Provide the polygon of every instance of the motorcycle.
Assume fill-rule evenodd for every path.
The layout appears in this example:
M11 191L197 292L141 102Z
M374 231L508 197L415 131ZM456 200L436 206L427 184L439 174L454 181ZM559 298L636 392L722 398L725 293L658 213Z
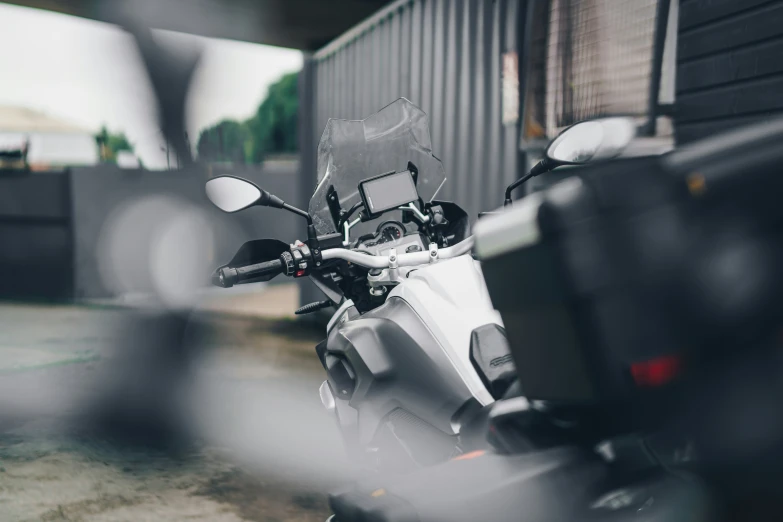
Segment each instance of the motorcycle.
M517 203L510 213L477 223L475 254L484 262L489 292L507 320L510 341L526 396L499 400L490 407L487 435L492 449L475 451L403 477L371 477L330 496L331 522L407 521L668 521L767 520L779 517L783 430L778 408L781 394L780 364L783 282L778 268L783 260L780 161L783 117L709 138L666 155L600 165ZM695 277L693 267L713 266L726 257L734 259L733 270ZM661 344L644 322L652 316L659 333L674 341ZM664 251L665 267L653 246L660 237L670 242ZM741 306L714 306L714 301L737 304L735 288L743 288ZM595 271L592 266L617 267L616 260L622 259L625 270ZM595 386L588 394L573 384L581 380ZM634 301L655 304L632 314ZM597 310L607 297L620 305ZM572 343L560 333L570 327ZM555 321L546 310L564 313ZM651 336L656 352L643 344ZM629 273L644 285L629 284ZM645 255L629 255L641 245ZM662 215L673 216L667 227ZM581 359L590 362L576 370Z
M230 176L215 177L206 183L207 197L224 212L235 212L258 205L291 211L307 220L307 239L289 244L272 238L246 242L231 260L213 273L213 284L223 287L269 280L280 274L295 278L309 277L328 299L301 307L296 314L310 313L330 307L337 308L326 327L326 339L315 347L327 376L319 391L324 408L334 413L349 452L362 467L401 473L441 462L474 449L478 443L468 435L485 421L486 408L498 399L517 395L516 373L499 313L492 306L479 263L471 255L473 245L468 214L455 203L436 199L446 179L442 162L433 155L426 114L403 97L364 120L329 120L318 147L318 182L307 211L295 207L246 180ZM628 118L613 118L574 125L553 142L545 159L506 190L506 205L511 203L511 191L526 180L561 165L583 163L616 155L632 140L635 126Z

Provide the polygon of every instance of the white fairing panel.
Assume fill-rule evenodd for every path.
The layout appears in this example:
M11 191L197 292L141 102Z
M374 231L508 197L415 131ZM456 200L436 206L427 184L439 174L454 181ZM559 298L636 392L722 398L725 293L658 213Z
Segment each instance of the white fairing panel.
M495 400L485 387L473 366L469 356L471 333L477 327L492 323L503 325L500 315L492 306L479 264L468 254L421 267L410 273L409 277L392 290L388 296L402 298L411 306L429 328L476 399L483 405L491 403Z

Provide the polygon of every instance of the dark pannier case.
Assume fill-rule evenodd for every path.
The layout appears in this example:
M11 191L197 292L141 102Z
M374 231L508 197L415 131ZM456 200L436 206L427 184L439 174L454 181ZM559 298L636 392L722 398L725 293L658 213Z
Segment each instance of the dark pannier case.
M502 315L524 394L529 398L571 404L595 404L628 400L665 389L695 362L739 348L747 349L777 335L781 321L781 232L783 173L778 172L783 154L783 123L778 121L759 127L737 131L661 157L625 159L574 169L575 175L552 187L518 201L507 212L482 219L475 225L475 252L480 259L492 301Z

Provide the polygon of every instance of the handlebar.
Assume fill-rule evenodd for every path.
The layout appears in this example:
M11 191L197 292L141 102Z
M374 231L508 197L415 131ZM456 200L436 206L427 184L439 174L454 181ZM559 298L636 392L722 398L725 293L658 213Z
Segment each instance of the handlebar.
M396 262L396 266L413 266L430 263L432 260L453 258L470 252L473 246L473 235L453 246L439 249L432 244L430 250L417 252L397 254L396 261L387 256L376 256L340 248L325 250L321 253L324 261L331 259L341 259L363 267L380 269L389 267Z
M321 252L321 260L341 259L363 267L379 269L394 267L414 266L426 264L442 259L454 258L470 252L473 246L473 235L453 246L439 249L434 243L430 245L429 250L409 253L402 253L395 256L377 256L341 248L326 249ZM284 253L281 258L269 261L237 268L225 267L219 269L214 273L212 281L214 285L225 288L229 288L237 284L268 276L275 276L282 273L296 277L300 277L307 274L306 267L307 259L303 259L301 252L296 259L288 253ZM287 256L288 267L283 259Z
M214 283L219 286L226 288L232 287L233 285L264 276L277 275L284 271L283 262L279 259L260 263L238 268L233 268L225 267L218 270L215 275L215 279Z

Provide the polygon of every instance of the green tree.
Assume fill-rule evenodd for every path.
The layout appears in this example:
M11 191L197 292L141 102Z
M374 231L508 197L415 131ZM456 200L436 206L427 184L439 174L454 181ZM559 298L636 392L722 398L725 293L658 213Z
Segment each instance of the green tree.
M267 95L258 108L255 115L245 122L226 120L201 131L196 147L199 158L203 161L245 163L260 163L267 154L297 152L298 95L298 73L289 73L269 87Z
M117 153L121 151L128 151L133 152L134 148L126 137L124 133L120 132L115 134L108 131L105 125L101 129L95 137L97 143L100 149L101 157L103 161L115 162Z
M225 120L200 132L197 144L197 150L198 156L201 160L213 162L228 162L244 164L248 162L248 151L251 146L251 134L246 124L231 120Z
M285 74L278 82L271 85L266 98L259 107L255 115L248 123L252 136L251 160L255 162L261 161L264 155L270 153L288 153L297 151L298 95L298 73Z

